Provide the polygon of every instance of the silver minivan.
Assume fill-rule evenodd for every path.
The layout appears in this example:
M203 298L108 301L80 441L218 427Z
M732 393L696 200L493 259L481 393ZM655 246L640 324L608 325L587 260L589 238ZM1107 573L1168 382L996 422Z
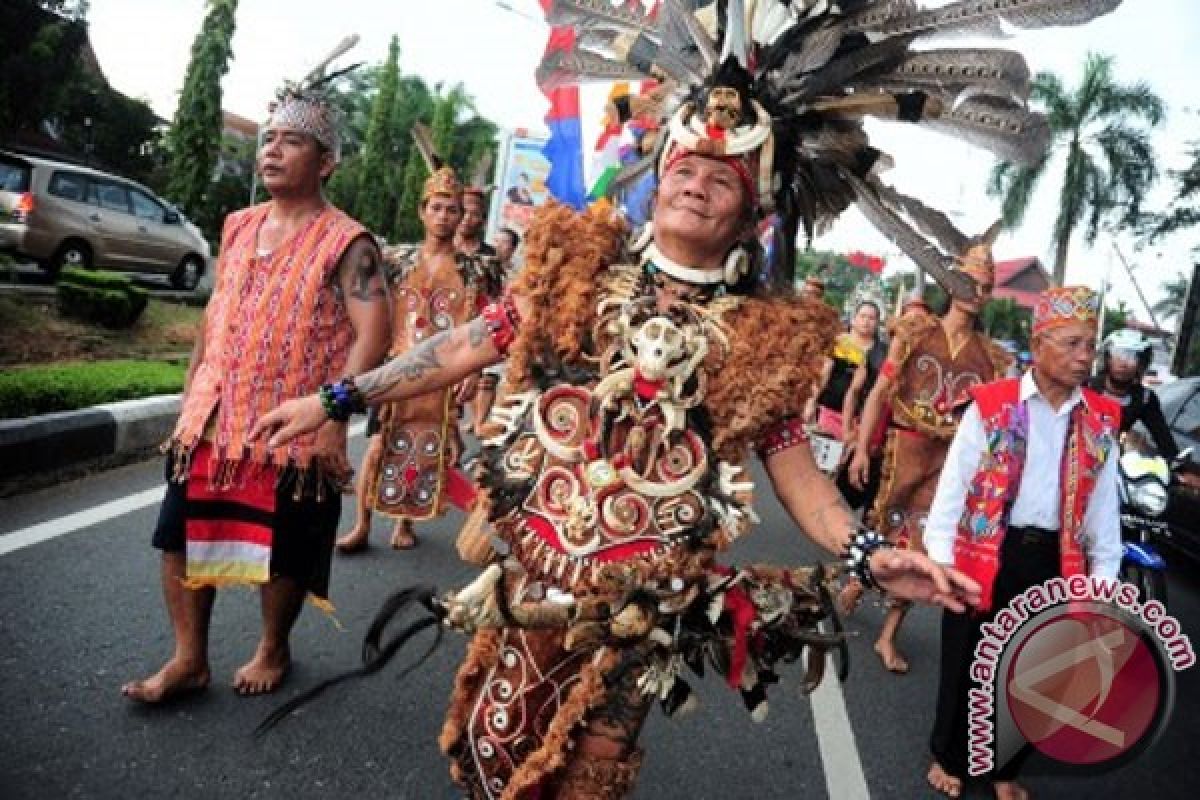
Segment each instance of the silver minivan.
M32 259L53 276L64 267L98 268L167 275L175 288L191 291L210 267L211 249L200 230L175 209L144 186L111 174L72 164L0 151L0 250Z

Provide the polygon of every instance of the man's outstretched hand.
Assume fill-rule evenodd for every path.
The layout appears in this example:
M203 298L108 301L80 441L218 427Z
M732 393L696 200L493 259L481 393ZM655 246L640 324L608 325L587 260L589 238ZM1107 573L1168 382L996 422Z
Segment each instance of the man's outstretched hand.
M941 606L949 610L961 613L969 606L977 606L981 600L981 588L978 583L955 569L937 564L925 555L914 551L891 548L882 548L872 553L870 565L872 574L880 587L894 597Z
M265 436L269 437L267 446L272 449L284 446L297 436L317 430L328 419L319 397L315 394L287 401L258 420L250 432L250 441L256 441Z

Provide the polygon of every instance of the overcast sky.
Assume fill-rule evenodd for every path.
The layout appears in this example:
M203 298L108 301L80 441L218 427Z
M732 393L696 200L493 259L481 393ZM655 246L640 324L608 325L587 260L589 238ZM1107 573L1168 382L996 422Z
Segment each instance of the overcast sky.
M547 35L536 0L507 0L510 11L489 0L239 0L232 66L223 83L225 109L258 120L282 79L300 77L345 35L359 33L362 43L339 63L383 61L391 34L400 36L402 70L420 75L430 82L462 83L475 98L479 111L503 127L539 129L546 106L531 77ZM1200 47L1200 4L1195 0L1126 0L1116 12L1082 28L1020 33L1003 45L1023 51L1033 70L1054 70L1070 86L1077 81L1088 50L1115 55L1118 79L1147 81L1169 104L1169 118L1154 137L1164 169L1185 164L1185 143L1200 136L1200 102ZM195 35L204 15L204 0L91 0L89 16L93 45L110 84L125 94L146 99L163 118L172 117ZM998 204L982 191L992 162L990 155L924 132L889 124L871 130L877 144L895 157L897 164L886 180L940 208L957 211L959 225L968 233L981 232L997 215ZM1079 240L1073 245L1068 280L1099 286L1108 271L1115 295L1142 312L1128 279L1112 256L1110 239L1103 234L1093 250ZM1134 252L1130 242L1120 241L1152 303L1162 281L1191 264L1188 254L1198 235L1182 235L1150 251ZM1023 227L999 239L997 258L1039 255L1047 264L1053 259L1049 240L1055 209L1053 191L1040 192ZM814 246L840 250L860 249L892 255L893 263L902 263L889 244L852 211ZM585 146L590 147L605 92L596 88L585 94ZM1166 184L1154 197L1159 206L1167 200Z

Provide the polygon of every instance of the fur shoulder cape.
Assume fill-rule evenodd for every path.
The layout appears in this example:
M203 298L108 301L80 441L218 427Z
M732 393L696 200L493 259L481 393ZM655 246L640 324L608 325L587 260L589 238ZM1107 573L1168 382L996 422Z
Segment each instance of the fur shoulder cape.
M708 359L709 381L704 405L712 420L712 447L726 460L741 460L746 445L757 442L776 421L800 414L840 328L835 311L821 302L792 296L722 298L710 306L729 342L729 352ZM532 386L539 368L550 361L568 369L596 366L591 346L603 287L628 280L629 270L615 267L621 259L628 228L609 206L599 204L580 214L560 204L551 203L539 209L526 235L526 262L513 290L524 298L527 311L509 358L509 379L515 391Z

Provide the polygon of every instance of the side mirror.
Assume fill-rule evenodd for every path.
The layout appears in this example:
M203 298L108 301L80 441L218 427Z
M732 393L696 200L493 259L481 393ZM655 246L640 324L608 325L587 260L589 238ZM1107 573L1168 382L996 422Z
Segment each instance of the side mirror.
M173 225L180 224L181 220L180 214L178 212L171 210L167 210L164 214L164 224Z

